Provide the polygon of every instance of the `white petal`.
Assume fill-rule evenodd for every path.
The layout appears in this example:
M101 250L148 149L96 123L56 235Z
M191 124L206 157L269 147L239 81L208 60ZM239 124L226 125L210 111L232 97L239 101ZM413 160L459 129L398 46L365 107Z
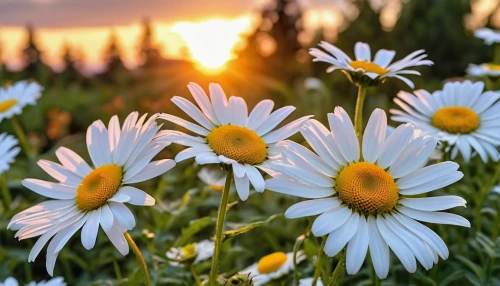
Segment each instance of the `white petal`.
M267 144L274 143L285 139L293 135L298 132L299 132L300 128L311 116L304 116L280 128L279 129L268 133L264 136L262 138Z
M362 149L363 157L366 161L373 163L378 159L378 155L385 140L385 137L387 125L387 119L386 115L384 111L380 109L376 109L370 117L364 132Z
M266 99L259 102L254 108L250 114L248 120L247 128L251 130L254 130L261 126L261 125L268 117L272 110L274 106L274 102L271 100Z
M55 151L57 157L64 167L82 177L82 178L88 175L92 170L88 164L76 153L69 149L64 147L61 147Z
M114 218L113 214L111 210L107 204L101 207L101 209L100 217L99 221L104 231L105 230L106 231L111 229L113 225Z
M296 166L278 163L272 165L273 170L280 172L305 183L321 187L333 187L334 183L331 178L313 169L307 169Z
M108 204L116 220L124 227L128 230L130 230L134 228L136 224L135 218L131 211L123 204L121 203L109 202Z
M317 215L334 208L338 207L341 203L340 199L334 198L324 198L322 199L309 200L297 203L288 208L285 213L285 217L289 219L304 217L313 216Z
M405 215L417 220L431 223L446 224L455 225L459 226L470 227L470 222L466 219L458 215L449 213L440 212L422 211L409 208L402 206L397 206L398 210Z
M351 209L344 206L340 206L325 212L316 218L313 224L312 229L313 234L318 237L325 235L342 226L350 217L352 213Z
M66 185L79 186L82 180L82 178L77 175L73 172L69 170L65 167L59 164L46 160L39 160L37 163L45 172L57 180Z
M235 177L241 178L246 175L246 170L244 165L237 162L234 162L232 165Z
M148 194L141 190L134 187L129 186L125 186L121 188L120 188L118 192L116 193L124 194L128 196L129 196L130 200L128 202L129 204L136 205L147 206L151 206L155 205L155 199Z
M105 126L102 121L98 120L93 123L87 130L86 141L89 154L95 167L98 167L103 165L110 164L112 161L110 149L109 137L108 132Z
M378 159L377 163L380 167L384 169L390 166L396 159L399 155L406 147L409 143L413 136L414 130L413 126L409 124L405 124L397 127L389 136L382 146Z
M427 181L417 186L400 190L399 193L403 195L414 195L426 193L431 191L445 187L460 180L463 176L463 173L457 171L455 172L435 179L430 181Z
M347 221L343 225L331 232L328 236L324 250L326 254L330 257L337 255L345 246L348 242L354 235L357 231L360 218L359 213L353 213Z
M39 194L49 198L58 199L70 199L75 198L76 192L77 190L75 186L71 186L65 185L59 183L55 183L34 179L26 179L22 181L22 185L31 190Z
M279 124L295 110L296 108L292 106L286 106L277 110L270 114L266 120L255 130L258 135L262 136L266 134L276 127Z
M458 196L441 196L437 197L417 198L403 198L398 201L398 203L410 208L419 210L428 211L438 211L445 210L459 206L464 207L466 206L466 201L462 198Z
M221 125L225 125L229 123L230 123L230 117L228 113L227 107L228 103L227 102L227 98L223 90L219 84L211 83L209 86L210 95L213 108L218 119Z
M334 139L344 158L349 162L356 162L359 158L360 152L359 143L356 135L354 129L352 122L345 111L337 106L336 110L341 116L332 113L328 114L328 120L330 125L330 129L333 135Z
M208 96L203 89L198 84L191 82L188 84L188 88L196 102L206 117L210 120L216 125L220 125L220 124L215 114L215 112L208 98Z
M361 61L370 61L371 59L371 54L370 47L368 44L360 42L357 42L355 45L355 54L356 60Z
M105 232L108 237L113 244L122 255L127 255L129 251L129 247L127 242L122 231L119 229L118 224L116 221L109 230L104 229Z
M382 49L375 54L374 60L373 62L379 66L383 68L387 67L390 64L394 57L396 52L392 50L388 50Z
M347 247L346 260L346 269L348 274L352 275L357 273L363 264L367 253L370 233L369 235L367 223L364 216L361 216L359 220L358 227L356 232L352 238L348 243Z
M371 258L375 271L377 275L380 279L384 279L387 277L389 269L389 249L387 244L382 237L376 224L376 220L373 216L369 216L367 221L369 236L369 249Z
M246 172L246 174L254 188L257 192L263 192L265 189L265 182L263 177L261 174L255 167L248 164L245 164Z
M215 126L193 103L186 99L178 96L175 96L170 100L194 120L202 126L208 130L212 130Z
M234 179L236 187L237 192L241 200L244 201L248 199L249 193L249 180L247 176L244 176L240 178L235 176L234 175Z
M82 229L81 236L82 245L88 250L92 249L94 247L96 240L99 228L99 224L101 212L101 207L97 210L93 211L90 213L86 222Z
M200 135L205 136L209 134L208 130L200 126L187 121L176 116L164 113L157 118L161 119L166 120L185 128Z
M247 126L248 116L248 111L246 103L244 99L240 97L231 96L227 107L227 112L229 113L230 123L233 125L241 126L245 127Z
M456 162L447 161L449 162L443 162L428 166L417 170L413 172L408 175L401 178L396 181L398 188L402 189L406 189L420 185L424 183L453 173L458 170L459 166Z
M293 181L286 180L282 179L274 178L265 181L266 185L266 189L276 192L300 197L305 198L322 198L330 196L334 194L333 188L329 188L319 187L312 185L305 184Z
M140 172L136 175L124 182L126 184L130 184L145 181L163 174L175 166L175 160L163 159L165 160L154 161L150 163Z

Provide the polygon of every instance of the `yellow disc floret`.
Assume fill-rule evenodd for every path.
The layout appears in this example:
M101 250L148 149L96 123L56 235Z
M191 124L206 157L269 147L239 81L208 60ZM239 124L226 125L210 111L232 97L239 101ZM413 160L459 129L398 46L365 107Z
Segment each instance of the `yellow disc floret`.
M76 197L76 204L79 209L83 211L91 211L97 209L105 204L109 199L113 197L118 190L122 182L123 174L122 168L114 164L106 165L99 167L87 175L82 181L77 190Z
M500 70L500 65L496 64L486 64L487 67L491 70Z
M17 104L17 100L13 99L9 99L2 102L0 102L0 113L3 112L5 112L12 108L13 106Z
M392 209L396 204L398 200L398 189L392 176L385 171L380 167L368 162L359 162L350 165L341 170L336 179L336 190L341 200L353 209L368 214L372 214L386 212Z
M258 263L257 268L260 274L268 274L276 271L283 265L287 262L288 258L286 254L282 252L276 252L271 254L270 254L261 258Z
M182 248L182 253L184 257L190 257L196 254L196 244L192 243L187 245Z
M354 69L358 69L360 68L364 70L366 72L375 73L379 75L383 75L389 72L385 69L372 62L366 61L353 61L349 63Z
M478 128L480 124L480 119L478 115L471 109L466 107L458 106L452 106L450 107L445 107L438 110L434 115L431 120L431 124L436 127L444 131L455 134L457 133L464 134L472 132Z
M225 125L213 129L206 137L209 147L218 155L222 155L228 158L236 161L240 163L254 165L262 163L267 158L267 150L266 145L262 138L253 131L245 127L229 125Z

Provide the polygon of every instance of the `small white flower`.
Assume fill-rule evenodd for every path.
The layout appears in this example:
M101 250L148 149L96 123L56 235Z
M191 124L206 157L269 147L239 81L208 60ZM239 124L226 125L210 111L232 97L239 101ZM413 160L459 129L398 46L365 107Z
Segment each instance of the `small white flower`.
M190 244L183 247L171 248L166 254L167 258L172 259L178 260L182 260L189 257L196 257L193 262L195 264L208 259L212 257L214 252L215 244L212 240L203 240L202 241ZM180 263L175 261L171 261L170 264L174 266L180 265Z
M293 252L286 253L282 252L276 252L263 257L257 262L253 264L245 269L239 272L241 274L248 274L252 280L255 286L266 285L270 281L282 277L286 275L293 270L294 266L293 261ZM301 250L297 254L297 263L299 263L306 259L305 255Z
M401 91L394 100L403 110L390 109L392 115L391 119L398 122L411 123L425 135L430 135L451 147L452 160L460 152L465 161L469 161L475 151L485 163L490 158L494 161L498 161L500 154L497 149L500 145L500 103L495 103L500 97L500 91L489 91L483 92L484 82L473 83L469 81L462 82L447 82L442 89L431 94L424 90L416 90L413 94Z
M133 112L127 118L121 128L117 115L111 118L108 128L99 120L93 123L87 130L87 146L94 168L90 167L78 154L62 146L55 152L61 164L41 159L38 164L43 170L59 182L57 183L33 179L26 179L22 182L24 186L41 195L51 198L18 214L11 219L8 229L18 230L15 235L19 240L40 236L31 251L28 260L32 262L48 242L46 267L49 274L53 275L54 266L59 253L67 242L81 228L81 240L84 247L89 250L94 247L100 225L114 245L123 256L129 253L129 246L123 233L134 228L136 223L134 215L124 204L151 206L155 204L155 199L143 191L129 185L151 179L164 173L175 166L175 162L168 159L150 162L168 143L164 141L160 142L154 138L160 128L156 123L157 115L152 116L146 122L146 115L139 118L138 112Z
M235 185L240 199L244 201L249 197L250 182L257 192L264 192L264 179L259 169L266 172L273 159L276 142L289 137L298 132L300 127L310 116L300 118L278 129L273 131L279 124L296 109L292 106L286 106L271 113L275 103L270 100L264 100L258 103L249 115L245 99L233 96L228 99L219 84L210 84L210 98L200 86L191 82L188 87L199 108L185 98L174 96L172 101L199 124L193 123L169 114L161 114L159 118L172 122L197 134L199 136L192 136L182 132L171 130L165 130L160 132L158 140L164 140L190 147L177 154L175 160L178 162L195 157L196 162L201 165L208 164L227 164L232 166Z
M0 134L0 176L10 168L10 164L14 162L15 158L20 151L20 149L17 145L18 141L14 136L8 135L5 133Z
M332 64L326 71L331 72L335 70L341 70L346 72L352 82L364 85L376 85L382 82L388 77L392 77L400 79L413 89L414 87L413 82L402 75L421 75L418 71L408 70L408 68L427 65L433 65L433 62L425 59L427 56L424 50L419 50L414 52L402 59L391 64L395 55L395 51L382 49L378 51L372 62L370 46L367 43L357 42L354 49L355 59L354 61L345 53L334 45L323 41L318 45L327 52L314 48L310 49L310 54L315 57L312 61L319 62L326 62Z
M216 168L211 169L207 167L204 167L199 171L197 175L200 180L204 183L211 189L215 191L221 191L223 190L225 185L226 177L225 173L219 168L220 169L214 169Z
M338 106L333 113L327 114L331 131L316 120L311 120L302 127L301 132L314 151L291 141L284 141L278 145L283 148L283 161L272 166L277 173L270 179L266 180L266 189L281 193L311 199L292 205L284 215L290 219L320 215L315 220L311 229L313 234L318 237L326 236L325 253L332 258L342 250L346 248L346 271L352 275L359 271L369 251L377 275L382 279L388 276L389 268L390 248L400 260L407 271L413 273L417 270L417 260L427 271L441 258L446 259L449 253L446 245L438 235L419 221L470 227L470 223L463 217L441 211L460 206L465 207L466 201L459 196L414 197L449 185L461 179L464 175L458 171L459 165L453 162L443 162L425 167L421 167L436 147L437 140L429 136L415 136L415 128L410 124L400 125L386 138L387 120L384 110L376 109L372 114L365 129L362 142L358 141L352 122L346 112Z
M496 30L494 30L487 28L481 28L474 31L474 36L478 38L484 40L485 45L491 45L495 43L500 43L500 32Z
M312 286L312 285L314 278L311 277L309 278L300 279L299 281L299 286ZM321 278L317 280L317 282L316 286L324 286L323 282L322 282Z
M476 77L481 77L485 76L496 77L500 76L500 65L490 64L485 64L487 63L479 65L470 64L467 69L466 71L468 75Z
M50 280L37 282L33 281L25 285L28 286L64 286L68 285L64 282L64 277L57 277ZM14 278L12 277L8 277L5 281L0 283L0 286L19 286L19 285L18 281Z
M41 96L41 92L44 88L38 84L34 82L20 81L9 87L5 88L0 88L0 123L4 119L13 117L14 115L18 115L22 113L22 109L27 105L35 105L37 100Z

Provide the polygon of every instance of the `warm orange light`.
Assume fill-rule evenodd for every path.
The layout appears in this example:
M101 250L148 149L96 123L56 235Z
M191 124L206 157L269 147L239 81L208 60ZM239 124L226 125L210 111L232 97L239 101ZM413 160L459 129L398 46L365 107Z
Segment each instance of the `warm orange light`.
M228 61L234 57L233 50L235 46L241 39L241 34L246 31L251 27L251 20L248 16L232 20L215 19L198 22L179 22L172 27L172 31L176 32L183 38L187 45L191 54L192 58L204 67L210 69L219 69Z

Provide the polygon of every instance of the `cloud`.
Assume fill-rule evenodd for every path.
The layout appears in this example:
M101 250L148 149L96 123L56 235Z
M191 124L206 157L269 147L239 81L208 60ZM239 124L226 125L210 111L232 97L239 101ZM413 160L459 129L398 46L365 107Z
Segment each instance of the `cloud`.
M220 0L103 0L0 0L0 26L18 26L30 23L38 27L49 27L53 28L68 27L84 27L97 26L126 25L139 20L144 17L148 17L157 21L171 22L202 19L208 16L230 18L254 10L259 0L238 1Z

